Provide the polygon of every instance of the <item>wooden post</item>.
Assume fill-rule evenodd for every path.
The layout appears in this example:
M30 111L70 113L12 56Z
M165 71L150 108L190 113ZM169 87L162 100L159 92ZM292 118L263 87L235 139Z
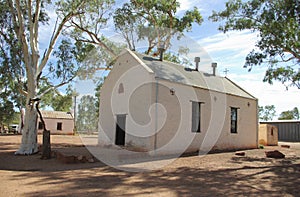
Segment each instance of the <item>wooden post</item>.
M43 139L42 150L42 154L41 159L51 159L51 150L50 135L50 130L45 130L44 128L43 133Z

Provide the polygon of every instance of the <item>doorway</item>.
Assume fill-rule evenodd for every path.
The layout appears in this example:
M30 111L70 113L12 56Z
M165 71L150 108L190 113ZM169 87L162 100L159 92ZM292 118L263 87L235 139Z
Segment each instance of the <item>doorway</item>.
M116 132L115 141L115 145L120 145L124 146L125 144L125 136L126 120L126 115L117 115L116 120L117 118L116 127Z

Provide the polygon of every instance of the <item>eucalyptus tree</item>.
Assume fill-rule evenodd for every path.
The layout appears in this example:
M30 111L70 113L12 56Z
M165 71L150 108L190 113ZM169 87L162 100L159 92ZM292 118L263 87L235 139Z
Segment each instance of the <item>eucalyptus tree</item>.
M250 30L258 33L259 37L255 48L247 55L244 67L248 67L250 71L254 65L266 64L269 66L264 77L264 81L272 84L275 79L283 83L287 88L290 86L295 86L300 89L300 40L300 4L299 0L250 0L246 1L240 0L229 0L226 4L225 10L218 12L214 11L210 19L215 22L220 21L225 21L220 25L219 29L225 33L232 30L240 31L243 30Z
M78 107L78 114L76 124L77 128L79 132L93 132L97 130L98 117L97 114L97 109L96 105L97 99L90 95L84 95L80 100Z
M267 105L265 106L259 106L258 108L258 112L259 114L258 115L260 120L267 121L269 121L273 119L276 114L275 106L273 105Z
M104 14L114 2L110 1L96 0L92 1L82 0L59 0L54 3L49 0L0 0L2 16L1 17L1 61L6 62L5 66L7 67L10 74L15 70L19 71L13 76L13 81L19 80L18 89L26 98L26 110L24 126L22 134L22 142L19 149L15 154L32 154L37 152L37 117L36 102L46 94L61 86L66 84L73 79L77 69L76 64L64 49L69 49L68 44L63 38L67 37L74 38L78 36L70 37L70 33L73 35L83 35L85 33L90 36L90 40L77 40L87 42L98 45L105 48L107 52L109 48L104 41L104 36L100 33L107 21L108 15ZM53 30L48 44L43 52L38 44L41 43L40 35L42 26L47 26L51 27L50 19L48 14L51 10L57 17L55 24L52 26ZM40 84L42 80L46 80L51 81L48 75L49 71L54 77L56 83L52 83L47 89L41 91ZM97 28L97 34L91 34L90 28ZM60 53L56 54L54 52L60 43ZM51 63L51 58L57 58L58 60Z
M117 9L114 15L115 28L122 34L126 41L128 46L132 50L136 50L136 42L147 40L147 45L146 54L157 53L154 50L163 45L164 49L168 49L171 45L171 39L175 37L179 40L184 34L184 33L192 30L193 23L200 24L204 21L198 9L195 7L191 10L186 11L182 16L178 16L178 9L180 5L179 1L175 0L170 1L166 0L150 0L146 1L142 0L130 0L130 3L125 3L122 8Z
M300 116L299 115L299 111L297 107L295 107L291 110L289 110L281 112L281 114L279 116L278 120L299 120Z

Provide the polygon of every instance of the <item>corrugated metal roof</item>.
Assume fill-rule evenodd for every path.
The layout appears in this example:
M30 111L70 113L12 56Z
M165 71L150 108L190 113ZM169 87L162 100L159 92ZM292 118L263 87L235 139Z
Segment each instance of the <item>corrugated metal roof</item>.
M160 61L152 57L134 52L133 52L138 58L154 72L156 78L167 80L172 82L179 83L191 86L215 91L253 99L257 99L233 82L227 78L219 76L215 76L211 74L193 70L194 69L186 68L181 65L166 61Z
M274 120L272 121L260 121L261 124L265 124L280 123L300 123L300 120Z
M70 112L54 111L41 111L42 116L43 118L54 119L73 119L73 117L71 113Z

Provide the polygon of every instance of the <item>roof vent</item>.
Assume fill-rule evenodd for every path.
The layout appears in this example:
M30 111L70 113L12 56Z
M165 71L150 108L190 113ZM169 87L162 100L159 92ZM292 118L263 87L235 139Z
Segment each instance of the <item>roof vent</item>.
M194 62L195 60L196 66L195 70L198 71L199 64L200 60L200 57L195 57Z
M213 62L212 64L213 72L213 76L216 76L216 73L217 63Z

